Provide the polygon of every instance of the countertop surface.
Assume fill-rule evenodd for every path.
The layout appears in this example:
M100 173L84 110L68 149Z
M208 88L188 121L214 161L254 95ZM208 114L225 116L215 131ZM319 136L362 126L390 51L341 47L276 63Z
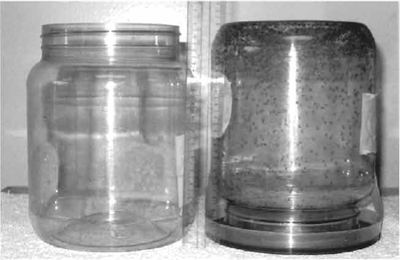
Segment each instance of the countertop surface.
M117 253L99 253L74 251L55 247L41 241L34 232L30 224L28 214L28 196L25 194L2 194L1 195L1 259L72 259L76 260L83 259L87 260L92 259L100 260L107 259L149 259L363 259L367 258L378 259L384 259L393 258L398 259L399 255L399 195L383 197L384 211L384 219L381 238L378 242L366 248L343 253L324 255L281 255L251 252L238 249L230 248L220 245L210 240L204 236L204 230L201 219L197 219L184 239L170 245L159 248L147 250Z

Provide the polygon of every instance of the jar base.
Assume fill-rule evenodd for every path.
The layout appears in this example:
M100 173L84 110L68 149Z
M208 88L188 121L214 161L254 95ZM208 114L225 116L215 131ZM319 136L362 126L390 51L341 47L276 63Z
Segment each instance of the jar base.
M206 218L206 235L216 242L227 246L246 250L270 253L289 254L325 254L351 251L369 246L379 240L382 226L382 207L377 188L372 194L353 208L334 210L320 210L317 215L315 210L310 212L299 210L279 210L257 209L245 209L237 206L227 205L226 216L216 219ZM327 215L327 220L321 220L322 215ZM318 217L321 221L315 221Z
M159 247L167 245L177 241L182 237L182 229L178 226L179 220L174 221L175 225L169 221L163 221L166 223L152 223L152 221L142 220L137 220L129 222L107 221L108 215L104 214L96 214L88 217L84 220L75 220L47 219L39 218L31 214L31 218L37 234L46 242L54 246L81 251L104 252L119 252L141 250ZM48 227L46 231L45 224Z
M72 217L55 213L64 213L68 210L60 211L48 210L46 215L36 215L32 211L30 215L31 221L36 232L44 241L55 246L70 249L81 251L107 252L128 251L147 249L163 246L177 241L183 236L182 223L182 216L174 213L178 208L170 204L168 212L166 204L160 202L153 205L152 210L148 209L148 215L141 215L138 207L133 206L147 203L147 201L138 201L134 200L124 206L123 210L99 211L79 217ZM65 206L62 200L58 200L57 206ZM132 206L130 211L128 205Z

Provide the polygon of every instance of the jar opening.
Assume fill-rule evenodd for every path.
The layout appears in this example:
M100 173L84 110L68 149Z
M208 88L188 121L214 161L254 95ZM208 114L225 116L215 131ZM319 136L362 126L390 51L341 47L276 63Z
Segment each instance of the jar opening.
M61 23L57 24L47 24L42 26L42 37L54 34L82 33L105 33L109 32L132 33L136 32L149 33L174 33L179 35L179 26L170 25L162 24L147 24L125 23L64 23L66 24Z
M130 24L126 23L116 24L112 23L104 24L98 23L80 24L50 24L42 26L42 46L50 46L123 46L155 46L159 47L166 46L174 46L177 44L179 37L179 26L156 24Z
M42 43L43 57L48 58L60 57L64 59L67 57L77 60L95 60L104 59L116 61L129 60L147 60L154 59L158 60L177 61L179 50L179 26L160 24L113 23L73 23L69 24L48 24L42 26Z

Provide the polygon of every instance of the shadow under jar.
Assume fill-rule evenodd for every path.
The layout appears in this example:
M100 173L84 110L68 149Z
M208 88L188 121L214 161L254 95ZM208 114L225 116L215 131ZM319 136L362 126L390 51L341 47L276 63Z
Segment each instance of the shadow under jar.
M213 159L206 202L206 231L209 237L223 244L253 250L286 253L327 253L351 250L372 244L379 239L382 220L382 206L375 175L376 129L375 42L368 28L360 23L325 21L276 21L272 22L240 22L227 24L221 27L213 44L213 75L222 75L230 83L232 104L230 110L222 107L213 111L230 111L230 115L214 116L214 118L229 118L229 123L221 136L213 140Z
M28 140L29 162L29 202L31 222L36 232L44 241L57 246L78 250L95 251L127 251L158 247L179 240L191 222L182 215L188 199L184 199L184 147L186 116L186 91L179 56L179 30L177 26L151 24L49 24L42 27L42 60L31 70L28 80Z

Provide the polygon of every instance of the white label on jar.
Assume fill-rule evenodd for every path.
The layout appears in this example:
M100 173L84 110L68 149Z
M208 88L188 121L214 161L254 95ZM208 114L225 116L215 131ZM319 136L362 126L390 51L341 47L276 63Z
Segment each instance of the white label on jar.
M363 155L363 154L376 153L376 112L376 99L377 95L369 93L362 93L362 116L361 121L360 144L360 154Z
M213 137L219 138L223 135L227 128L229 124L231 116L232 108L232 94L230 82L227 79L223 74L215 73L219 76L214 76L212 83L212 91L213 91L212 95L213 97L212 112L214 120L212 123L213 125Z
M175 137L175 148L176 168L177 180L178 198L178 202L179 208L181 208L182 210L183 202L183 194L184 174L184 160L185 140L185 134L183 134Z

